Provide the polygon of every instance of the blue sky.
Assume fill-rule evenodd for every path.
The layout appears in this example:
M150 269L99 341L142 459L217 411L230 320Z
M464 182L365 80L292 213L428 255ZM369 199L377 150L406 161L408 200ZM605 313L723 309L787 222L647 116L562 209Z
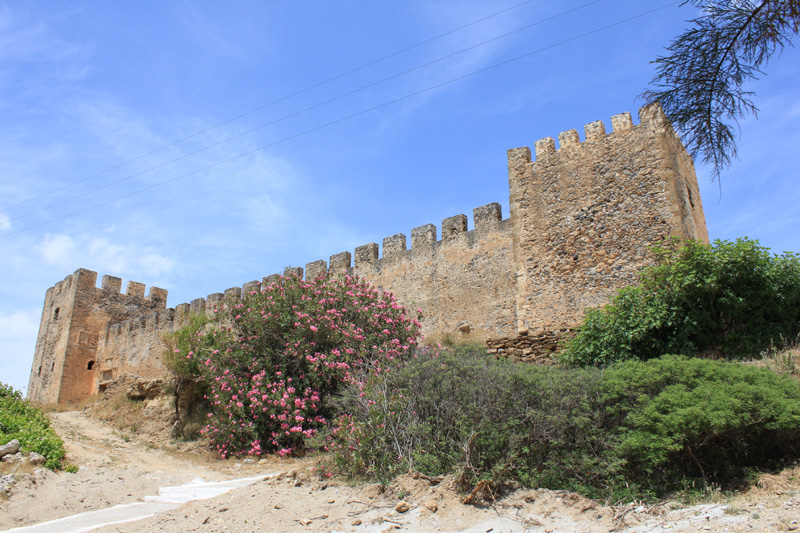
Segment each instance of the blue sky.
M498 201L508 216L506 150L575 128L592 121L630 110L634 116L642 102L635 99L653 77L653 61L696 13L688 6L652 0L478 1L340 2L182 1L0 2L0 353L0 380L23 390L27 384L46 289L81 267L168 289L171 306L372 242L457 214ZM795 152L800 145L799 50L789 49L767 66L767 75L753 85L760 116L742 121L738 160L722 177L721 186L710 181L710 169L697 165L710 238L754 237L777 252L800 251L800 192ZM663 6L669 6L626 22L619 22Z

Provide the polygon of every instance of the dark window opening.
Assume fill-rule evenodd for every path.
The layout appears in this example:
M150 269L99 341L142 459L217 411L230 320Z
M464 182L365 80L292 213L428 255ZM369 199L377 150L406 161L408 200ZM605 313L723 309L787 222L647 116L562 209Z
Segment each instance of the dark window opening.
M87 366L87 370L92 370L94 365L94 361L89 361Z
M59 311L60 308L56 308L54 312L54 314L53 319L56 320L58 319Z
M41 364L38 369L38 376L41 376L42 368Z
M54 360L51 364L51 372L55 371L54 370L55 363Z

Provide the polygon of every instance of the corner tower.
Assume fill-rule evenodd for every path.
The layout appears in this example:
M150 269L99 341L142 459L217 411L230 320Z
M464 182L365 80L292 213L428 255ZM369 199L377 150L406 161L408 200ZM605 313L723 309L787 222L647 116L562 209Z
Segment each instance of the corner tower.
M560 133L558 150L552 137L535 142L535 161L528 147L508 150L510 210L515 256L517 332L521 335L557 335L579 323L586 308L605 304L618 289L636 282L639 271L650 263L648 247L672 236L708 242L708 235L693 162L659 105L655 104L639 109L640 124L634 125L628 112L611 118L613 131L607 134L603 123L598 121L585 125L585 139L582 143L576 130Z
M108 326L141 316L166 306L167 291L153 286L146 298L144 294L144 284L129 281L125 295L120 294L121 279L107 275L103 277L101 289L96 287L97 273L86 269L79 269L48 290L46 294L27 395L29 400L42 404L61 404L85 398L97 392L99 363L98 358L98 347Z

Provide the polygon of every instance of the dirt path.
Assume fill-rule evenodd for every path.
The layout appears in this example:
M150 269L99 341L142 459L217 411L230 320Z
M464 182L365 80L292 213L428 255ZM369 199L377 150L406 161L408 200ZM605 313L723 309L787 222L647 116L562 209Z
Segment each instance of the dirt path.
M172 452L157 448L143 440L129 437L106 424L90 418L79 412L52 413L53 426L65 442L67 450L67 462L79 466L78 473L53 472L41 468L29 474L16 474L18 480L6 501L0 500L0 530L51 520L82 512L100 509L119 504L139 501L143 496L157 494L159 487L181 485L201 476L207 481L217 481L246 476L250 473L264 470L263 465L240 465L215 461L198 454L184 454L178 449Z
M319 478L308 461L266 460L260 464L241 461L218 461L202 453L190 452L168 441L127 437L110 426L77 412L53 413L53 425L66 442L69 462L80 466L79 473L71 474L39 470L18 480L7 500L0 500L0 530L51 520L82 512L138 501L145 496L157 494L159 487L181 485L200 477L210 482L280 472L276 476L211 499L187 503L174 509L140 521L101 528L96 531L141 533L156 531L176 532L337 531L381 532L395 529L404 531L581 532L754 531L790 531L796 529L800 520L800 468L761 478L763 486L729 501L685 508L669 503L651 507L639 506L608 507L562 491L521 490L487 507L463 505L449 478L434 481L422 476L403 476L385 488L378 485L353 486ZM400 504L407 501L407 511Z

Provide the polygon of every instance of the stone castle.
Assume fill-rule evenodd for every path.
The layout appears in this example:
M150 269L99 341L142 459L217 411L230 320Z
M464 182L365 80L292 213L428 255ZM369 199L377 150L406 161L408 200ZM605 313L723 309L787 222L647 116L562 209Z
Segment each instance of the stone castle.
M535 160L528 147L508 150L510 217L503 220L499 203L473 209L474 229L468 230L468 218L462 214L442 220L440 239L433 224L412 229L410 248L404 233L382 239L382 256L377 242L368 245L305 265L306 278L344 271L367 278L374 286L394 293L402 304L424 310L423 332L428 339L486 343L490 351L530 361L549 354L562 334L579 323L586 308L605 304L617 289L636 282L638 272L649 263L648 247L672 236L709 241L693 162L658 104L641 108L636 126L627 112L610 118L613 131L608 134L601 120L586 125L583 143L574 129L560 133L557 146L551 137L535 142ZM259 288L259 280L166 309L167 290L152 287L146 297L144 285L131 281L121 295L121 279L106 275L98 289L96 273L81 268L47 291L28 389L28 399L45 404L73 402L101 391L120 374L130 372L149 379L167 373L160 357L164 349L163 335L183 325L188 315L218 306L222 301ZM290 272L302 276L302 267ZM278 275L263 278L266 284Z

